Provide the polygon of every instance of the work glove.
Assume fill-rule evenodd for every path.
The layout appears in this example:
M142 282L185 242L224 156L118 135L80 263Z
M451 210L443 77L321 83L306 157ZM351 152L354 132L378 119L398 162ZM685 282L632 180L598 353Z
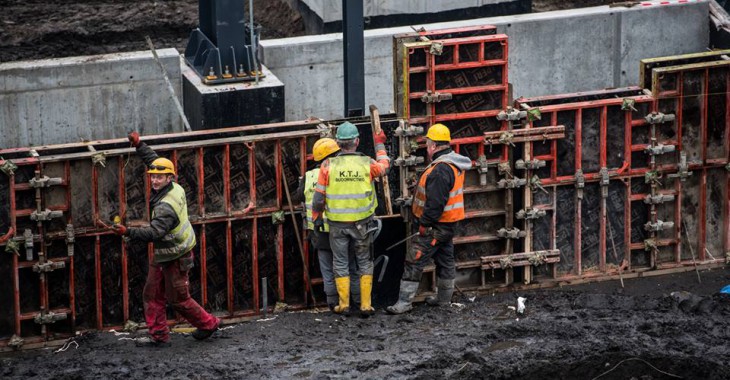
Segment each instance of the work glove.
M318 217L320 218L315 219L313 223L316 231L319 232L324 232L324 221L322 217Z
M140 143L140 137L138 132L135 131L128 134L128 139L133 147L138 147Z
M124 225L120 224L113 224L112 227L112 231L116 234L122 236L127 236L128 234L128 230Z
M430 236L432 230L431 227L423 226L425 225L420 225L418 231L419 235L423 237Z
M382 144L384 145L386 141L386 136L385 134L381 129L380 133L376 134L373 136L374 140L375 145Z

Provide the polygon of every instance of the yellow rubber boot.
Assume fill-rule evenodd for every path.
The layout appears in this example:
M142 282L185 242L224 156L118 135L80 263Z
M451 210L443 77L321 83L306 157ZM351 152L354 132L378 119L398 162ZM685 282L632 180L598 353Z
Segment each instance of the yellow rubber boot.
M373 275L362 275L360 278L361 302L361 316L366 317L373 315L375 311L371 304L372 286L373 279Z
M349 312L350 288L350 278L351 277L347 276L335 278L335 283L337 290L339 298L339 305L335 306L333 311L337 314L345 314Z

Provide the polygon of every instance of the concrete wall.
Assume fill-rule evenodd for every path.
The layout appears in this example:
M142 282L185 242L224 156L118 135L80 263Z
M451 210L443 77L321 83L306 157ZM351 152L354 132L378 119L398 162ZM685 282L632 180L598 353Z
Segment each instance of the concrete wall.
M438 1L428 0L363 0L364 12L364 17L377 16L382 16L398 14L410 14L433 13L458 9L479 7L484 5L495 4L511 1L512 0L442 0ZM342 20L342 0L298 0L307 6L325 22L330 22Z
M0 148L43 145L120 137L125 137L128 130L137 129L143 134L151 134L182 131L183 127L160 70L150 52L135 52L114 54L0 64L0 144ZM178 96L181 92L180 56L175 49L160 49L158 54L166 69Z
M617 7L606 6L574 10L509 16L424 25L428 30L489 24L496 25L499 32L509 35L509 76L514 96L534 96L582 91L638 84L639 59L705 51L709 42L709 5L704 1L680 4L673 0L667 5L659 5L659 1L653 1L653 6ZM286 120L296 120L311 116L326 118L342 117L344 108L343 95L342 34L323 35L261 41L263 61L286 86ZM383 111L393 109L393 84L392 35L413 31L409 26L365 31L365 93L366 105L375 104Z

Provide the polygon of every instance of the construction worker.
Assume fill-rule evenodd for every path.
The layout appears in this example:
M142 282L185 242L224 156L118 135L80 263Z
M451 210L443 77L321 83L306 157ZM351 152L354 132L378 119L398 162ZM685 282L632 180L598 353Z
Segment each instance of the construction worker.
M169 159L160 157L153 150L140 140L138 133L133 132L128 135L129 140L148 167L152 190L150 198L151 219L149 226L134 228L118 224L111 226L114 232L129 239L144 242L154 242L154 259L150 264L143 292L143 301L145 318L150 336L136 340L138 346L168 346L170 338L166 314L166 301L170 303L175 311L197 329L191 335L199 341L210 337L220 324L220 319L207 312L189 295L189 272L193 265L193 249L196 244L195 234L188 218L185 192L182 187L173 181L176 174L174 165Z
M335 140L330 138L323 138L316 141L313 147L313 159L319 165L315 168L306 172L301 188L297 190L297 196L303 197L306 211L306 227L310 232L309 236L310 244L317 252L323 284L328 306L332 311L338 303L338 295L334 280L333 263L333 255L329 240L329 225L325 216L321 228L315 229L312 217L312 203L320 171L319 164L324 160L337 154L341 150ZM351 251L349 259L349 272L351 277L352 299L356 304L360 305L360 279L357 273L357 261Z
M457 222L464 219L463 187L466 170L472 167L470 159L455 152L450 148L450 131L444 124L434 124L428 130L426 137L427 158L431 162L421 176L417 184L412 205L412 212L415 219L414 226L418 229L418 233L412 241L406 256L404 271L400 285L399 299L396 304L387 307L386 311L392 314L401 314L412 310L412 301L418 289L423 269L431 259L435 260L437 277L437 295L426 300L429 305L449 305L454 291L455 271L455 262L453 242L454 233Z
M370 247L372 242L371 233L377 229L373 217L377 204L374 179L386 175L390 162L384 146L386 138L382 131L374 137L377 161L356 151L359 144L359 132L353 124L346 122L338 126L336 134L337 143L341 149L341 153L322 162L313 200L313 218L315 226L323 224L326 216L330 231L330 242L333 253L333 267L339 302L333 312L340 314L349 313L350 278L349 273L349 252L353 251L357 261L360 280L361 303L360 308L361 315L366 317L375 313L371 303L373 260Z

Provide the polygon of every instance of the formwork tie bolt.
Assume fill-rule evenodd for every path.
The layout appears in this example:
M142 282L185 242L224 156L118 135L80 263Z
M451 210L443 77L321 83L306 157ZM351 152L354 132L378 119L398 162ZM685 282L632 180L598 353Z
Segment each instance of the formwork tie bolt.
M91 156L92 162L94 166L97 166L106 167L106 157L104 152L100 152Z
M508 255L508 256L499 260L501 268L506 269L511 268L513 265L513 260L512 255Z
M532 266L538 266L546 263L547 259L547 257L540 251L536 251L535 253L528 258L528 260Z
M10 253L14 253L18 256L20 256L20 244L16 241L11 239L6 243L5 252Z
M10 176L14 175L14 172L19 168L11 161L6 161L1 157L0 156L0 161L2 162L0 165L0 170L6 174L6 175Z
M513 147L515 147L514 143L513 142L514 134L509 132L505 132L500 135L500 139L499 140L501 144L508 144Z
M17 350L21 348L24 344L24 339L23 339L17 335L14 334L11 338L8 343L8 346L15 350Z
M636 113L637 109L635 108L636 100L634 99L628 98L624 98L621 106L621 110L626 111L635 111Z

